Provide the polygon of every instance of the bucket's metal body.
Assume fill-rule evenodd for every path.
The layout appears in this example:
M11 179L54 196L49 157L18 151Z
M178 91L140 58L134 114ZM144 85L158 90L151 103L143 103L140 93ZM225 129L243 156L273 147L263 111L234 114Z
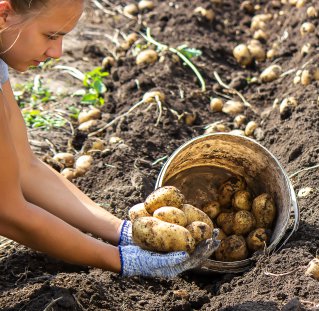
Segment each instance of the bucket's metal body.
M275 156L264 147L255 141L249 138L241 136L223 133L217 133L197 137L189 141L180 147L174 152L163 166L157 179L156 188L164 186L169 179L181 172L188 169L201 166L211 166L225 169L234 174L239 175L244 177L248 185L255 193L259 194L265 192L269 193L274 198L277 208L277 217L270 243L267 250L269 252L283 245L293 233L298 229L299 221L299 211L294 190L285 171ZM240 272L245 270L251 263L250 259L232 262L222 262L208 259L203 265L202 269L218 272ZM294 215L294 224L292 230L284 242L281 242L289 226L291 217L291 211Z

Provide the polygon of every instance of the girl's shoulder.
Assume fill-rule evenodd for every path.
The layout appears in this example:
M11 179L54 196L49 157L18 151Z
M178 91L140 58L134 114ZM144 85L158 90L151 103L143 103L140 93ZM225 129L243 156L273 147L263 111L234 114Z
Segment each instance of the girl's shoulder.
M3 84L8 80L8 67L6 63L0 58L0 89L1 89Z

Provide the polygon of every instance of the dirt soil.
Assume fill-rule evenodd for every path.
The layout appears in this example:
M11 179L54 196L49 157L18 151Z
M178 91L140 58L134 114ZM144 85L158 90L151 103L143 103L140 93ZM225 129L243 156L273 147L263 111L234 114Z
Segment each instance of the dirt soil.
M146 91L157 89L163 91L166 97L158 124L159 111L157 105L142 105L96 136L105 142L106 150L94 153L94 165L86 175L74 181L83 191L109 211L121 218L128 218L128 209L134 204L142 201L154 188L157 176L166 159L177 147L194 137L203 134L207 125L219 121L234 130L233 117L221 112L213 113L208 109L211 96L242 101L235 93L220 85L215 78L214 72L218 73L223 82L238 90L251 105L243 111L248 121L256 121L259 125L253 137L277 157L289 175L319 163L319 118L318 81L313 80L307 85L293 83L297 70L318 67L318 51L319 45L318 18L307 17L306 10L311 4L319 11L318 1L312 0L300 9L283 1L252 1L256 11L250 12L241 8L241 1L226 0L162 1L154 0L154 9L141 11L136 19L120 14L126 1L98 1L105 11L91 3L77 29L66 38L65 57L60 63L88 71L101 64L105 56L116 56L116 61L105 80L108 90L105 96L105 105L101 108L103 113L96 129L127 111L140 100ZM41 310L157 310L221 310L225 311L294 310L319 310L319 282L304 274L307 264L318 254L319 238L319 174L317 168L300 173L291 179L296 192L305 187L312 187L311 193L298 199L301 213L300 229L278 253L256 256L251 268L241 274L227 274L188 272L172 280L152 279L137 277L126 279L110 272L67 264L14 243L1 250L0 269L0 309L4 311ZM158 61L153 64L136 65L134 52L138 44L124 52L119 46L128 33L144 31L146 27L150 28L153 36L157 41L176 47L184 44L202 51L202 55L192 59L206 82L206 92L202 92L198 80L192 71L169 51L162 52ZM271 13L273 18L266 23L265 30L269 37L261 43L267 51L277 43L277 57L242 68L234 58L231 52L236 45L252 39L253 33L250 27L253 15ZM80 150L93 138L77 131L70 137L70 129L67 124L65 128L29 131L31 146L40 157L53 156L53 151ZM78 80L58 70L39 70L35 73L41 74L52 89L70 94L81 86ZM284 74L275 81L264 83L259 80L260 72L271 64L279 64ZM277 104L290 95L296 98L298 105L280 114ZM48 107L64 109L69 105L79 105L78 98L68 96ZM215 18L211 23L193 12L199 6L215 11ZM301 37L300 26L307 21L312 22L316 27L313 33ZM34 72L22 75L12 73L13 83L32 79ZM186 124L186 113L196 115L196 121ZM302 54L301 49L307 42L312 45L308 53ZM114 136L122 139L113 145L108 140ZM145 42L141 37L138 42L141 47Z

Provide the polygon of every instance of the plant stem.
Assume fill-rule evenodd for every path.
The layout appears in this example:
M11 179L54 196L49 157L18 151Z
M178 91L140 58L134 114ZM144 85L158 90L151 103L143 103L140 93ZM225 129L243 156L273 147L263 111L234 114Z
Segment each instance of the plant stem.
M168 50L173 53L177 54L193 71L197 77L200 82L202 92L206 92L206 84L202 76L194 64L184 55L179 51L176 49L163 44L158 42L153 38L152 37L150 32L150 28L146 28L146 37L145 35L141 33L141 34L144 38L144 39L158 47L161 50Z

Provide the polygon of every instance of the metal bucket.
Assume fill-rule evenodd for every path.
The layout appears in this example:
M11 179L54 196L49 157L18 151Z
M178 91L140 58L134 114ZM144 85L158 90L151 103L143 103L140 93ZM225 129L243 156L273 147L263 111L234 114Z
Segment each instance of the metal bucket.
M211 167L228 171L232 174L239 175L245 178L248 186L257 195L264 192L269 193L275 201L277 209L277 216L269 246L265 251L270 252L283 246L294 232L298 229L300 216L295 193L288 176L279 162L271 152L255 141L249 138L241 136L223 133L218 133L200 136L193 139L184 144L175 151L169 158L160 171L155 188L171 184L170 181L180 174L184 174L188 170L200 167ZM228 273L232 273L241 272L247 269L252 263L251 259L247 259L233 262L224 262L208 259L201 267L201 269L217 272ZM294 217L293 223L293 228L284 241L282 241L290 224L292 213Z

